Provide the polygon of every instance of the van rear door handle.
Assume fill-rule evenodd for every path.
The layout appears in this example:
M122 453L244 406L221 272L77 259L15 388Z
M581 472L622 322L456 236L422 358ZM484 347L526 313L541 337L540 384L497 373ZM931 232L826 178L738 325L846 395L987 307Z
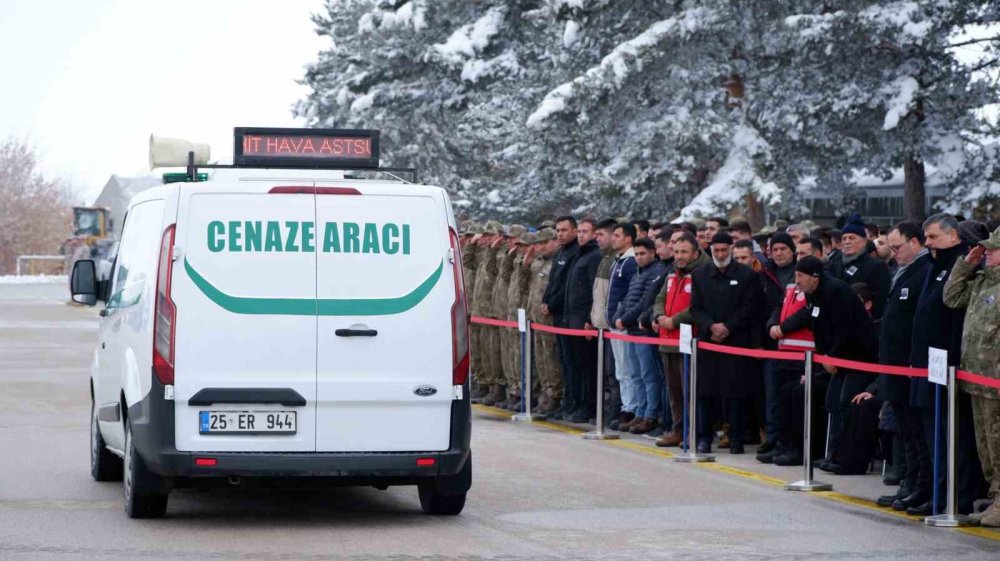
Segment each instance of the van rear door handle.
M337 329L334 334L339 337L374 337L378 334L377 330L371 329L364 329L349 328L345 329Z

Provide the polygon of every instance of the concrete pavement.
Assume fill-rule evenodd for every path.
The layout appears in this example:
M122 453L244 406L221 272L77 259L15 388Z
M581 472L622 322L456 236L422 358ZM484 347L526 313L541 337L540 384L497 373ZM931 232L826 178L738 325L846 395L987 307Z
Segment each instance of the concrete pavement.
M88 371L97 331L97 310L67 306L65 286L0 285L0 559L479 559L629 559L997 559L1000 543L974 535L923 527L915 522L828 498L786 492L771 483L789 478L769 471L764 478L743 477L737 470L757 470L748 454L735 463L720 454L721 469L676 464L638 438L619 445L582 440L569 429L555 430L551 426L514 424L486 409L476 409L474 424L474 482L464 514L451 519L422 515L415 488L325 490L321 491L232 490L173 493L166 520L132 521L122 513L121 484L92 482L88 469Z

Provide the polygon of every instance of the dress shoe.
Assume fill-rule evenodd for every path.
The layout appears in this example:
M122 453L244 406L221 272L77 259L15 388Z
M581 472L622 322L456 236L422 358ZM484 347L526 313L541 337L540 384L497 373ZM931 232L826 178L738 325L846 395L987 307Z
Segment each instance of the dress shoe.
M773 458L773 464L781 466L801 466L803 463L802 453L796 449L790 449Z
M574 423L588 423L593 416L591 412L585 409L580 409L573 414L568 420Z
M929 502L930 496L929 492L918 490L909 495L898 499L892 503L892 509L899 511L903 511L909 508L924 504Z
M632 434L644 434L656 428L657 424L657 420L653 418L639 418L638 422L633 422L630 427L629 432Z
M876 505L883 507L891 507L896 500L902 499L912 494L912 489L908 486L902 485L895 494L880 496L876 501Z
M632 423L638 420L634 413L628 412L622 412L619 418L618 430L625 432L629 431Z
M662 427L657 425L654 429L644 434L643 436L648 439L657 440L664 435L666 431Z
M758 451L756 458L758 462L766 464L772 464L777 457L787 451L786 447L777 442L769 451L763 452Z
M819 469L825 472L833 474L841 474L844 470L840 464L832 460L829 460L819 467Z
M655 444L659 447L672 447L679 446L683 441L683 437L678 433L672 432L668 432L658 439Z
M766 454L771 452L777 448L777 441L767 440L762 444L758 447L757 454L759 455Z
M699 442L696 449L698 454L711 454L711 442Z
M618 431L619 429L619 425L620 421L619 418L613 418L608 424L607 422L607 427L608 429Z
M906 509L906 514L913 516L930 516L933 511L931 501L928 501L924 503L917 506L910 507Z
M737 454L737 455L745 453L744 444L741 442L732 441L729 448L730 454Z
M723 434L720 438L718 447L721 448L729 448L730 444L730 440L728 436L728 434Z

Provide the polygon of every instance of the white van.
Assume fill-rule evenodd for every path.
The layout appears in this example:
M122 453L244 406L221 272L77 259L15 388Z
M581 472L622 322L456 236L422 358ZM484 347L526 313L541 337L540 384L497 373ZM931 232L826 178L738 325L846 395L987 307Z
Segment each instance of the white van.
M190 168L186 179L144 191L129 203L110 281L97 281L92 260L77 262L70 281L74 300L88 305L105 302L92 371L91 469L95 480L124 479L125 511L132 517L164 516L170 489L224 482L249 485L294 482L352 485L417 485L423 510L435 514L459 514L471 484L470 420L467 306L456 223L447 194L442 188L390 180L346 179L344 172L321 168L334 162L313 164L320 169L260 168L243 165Z

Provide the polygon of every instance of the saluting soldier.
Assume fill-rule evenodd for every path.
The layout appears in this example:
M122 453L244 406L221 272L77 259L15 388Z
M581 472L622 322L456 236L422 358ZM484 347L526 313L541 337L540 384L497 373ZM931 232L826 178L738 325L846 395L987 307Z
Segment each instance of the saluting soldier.
M501 233L501 224L494 219L485 224L483 237L479 240L481 253L477 257L476 283L471 308L471 315L481 317L489 317L493 293L498 273L498 261L496 257L503 240ZM473 324L473 331L478 331L478 335L473 335L472 347L473 365L478 365L478 369L474 371L480 385L480 392L475 396L482 404L491 405L503 398L501 375L494 370L495 363L492 356L491 334L495 327ZM484 391L489 392L483 396Z
M509 285L513 272L514 262L517 256L516 246L517 240L527 231L523 226L514 224L508 227L506 238L506 244L498 255L499 263L499 270L498 277L494 290L490 317L501 320L506 320L507 316L509 295ZM510 353L510 346L517 330L509 328L496 328L494 339L494 354L498 360L498 371L502 376L502 384L505 388L505 395L504 400L494 404L498 407L508 408L517 400L514 396L514 391L510 383L512 365Z

